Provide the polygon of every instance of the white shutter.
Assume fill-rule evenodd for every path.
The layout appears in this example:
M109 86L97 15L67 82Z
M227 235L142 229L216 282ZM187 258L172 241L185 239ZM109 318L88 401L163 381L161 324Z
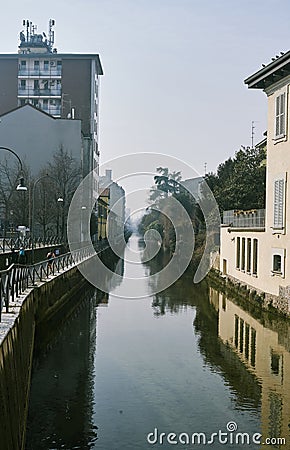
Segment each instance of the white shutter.
M274 228L283 228L284 216L284 179L279 179L281 180L276 180L274 183Z
M286 96L284 92L280 97L280 135L285 135L285 100Z
M276 97L275 112L275 136L276 138L285 136L286 130L286 94L285 92Z
M275 114L276 118L275 123L275 136L279 136L280 134L280 119L279 121L280 113L280 96L279 96L277 97L276 98L276 110Z

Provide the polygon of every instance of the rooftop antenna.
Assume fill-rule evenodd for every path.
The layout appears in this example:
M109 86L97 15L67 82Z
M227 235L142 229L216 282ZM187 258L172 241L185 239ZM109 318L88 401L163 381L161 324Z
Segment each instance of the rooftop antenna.
M254 148L254 139L255 131L254 133L255 128L254 123L256 123L256 121L252 121L251 124L251 148Z
M55 24L55 20L51 19L49 21L49 29L48 40L48 44L51 50L52 50L52 49L54 42L54 33L53 29L52 29Z
M205 162L204 165L204 173L205 171L204 175L206 175L207 171L207 162Z
M30 35L29 32L30 24L29 20L23 20L23 26L26 27L26 40L28 43Z

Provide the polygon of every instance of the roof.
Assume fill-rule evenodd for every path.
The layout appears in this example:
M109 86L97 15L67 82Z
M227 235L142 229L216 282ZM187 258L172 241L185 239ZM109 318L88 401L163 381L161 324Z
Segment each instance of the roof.
M0 54L0 59L18 59L22 57L35 59L37 57L45 58L50 59L48 58L58 59L56 58L63 59L75 59L84 60L88 59L92 60L92 59L96 61L99 75L104 75L103 70L100 59L99 54L94 54L72 53L55 53L51 52L43 53L36 53L30 52L32 53L4 53Z
M29 103L27 103L27 104L19 106L8 111L7 111L1 115L0 116L1 117L3 117L13 112L23 108L27 108L28 107L33 109L49 117L54 120L58 120L58 119L48 113L37 107Z
M248 88L257 89L264 89L289 75L290 75L290 51L284 53L280 53L281 56L276 56L276 58L270 63L244 80L244 83L248 85Z

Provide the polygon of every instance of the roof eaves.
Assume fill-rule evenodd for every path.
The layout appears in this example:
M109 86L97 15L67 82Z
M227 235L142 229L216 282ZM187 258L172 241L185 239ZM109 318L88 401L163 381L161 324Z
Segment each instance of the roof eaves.
M282 69L288 64L290 64L290 51L288 51L288 52L278 58L277 59L245 79L244 83L248 85L248 88L263 88L262 84L261 83L274 74L278 71ZM260 86L259 85L260 82Z

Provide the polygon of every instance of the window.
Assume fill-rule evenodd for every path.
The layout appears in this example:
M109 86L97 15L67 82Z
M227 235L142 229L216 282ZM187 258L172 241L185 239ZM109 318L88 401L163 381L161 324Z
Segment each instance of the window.
M34 68L35 70L39 70L39 61L35 60L34 63Z
M280 363L280 357L277 353L272 350L271 351L271 372L275 375L279 375Z
M255 367L256 357L256 331L255 329L251 327L251 353L250 362L253 367Z
M253 275L257 275L257 271L258 253L258 241L259 240L255 239L253 241L253 269L252 273Z
M276 97L275 110L275 139L280 138L285 136L286 132L286 92L284 92Z
M272 273L273 275L277 274L281 276L284 276L284 265L285 253L285 249L277 248L272 248Z
M237 237L236 252L236 268L239 269L240 267L240 237Z
M243 353L244 349L244 320L240 318L240 334L239 349L240 353Z
M49 61L44 61L44 70L47 71L49 70Z
M25 89L26 87L26 80L21 80L20 85L21 89Z
M245 269L245 238L242 238L242 242L241 257L241 270L244 271Z
M283 179L278 179L274 181L274 212L273 214L274 218L273 222L274 220L273 228L278 229L282 229L284 225L284 200L285 180Z
M251 273L251 256L252 258L251 251L251 238L248 238L247 241L247 272L250 273Z
M43 108L46 112L48 109L48 99L43 99Z
M282 260L281 255L274 255L273 258L273 271L276 272L281 273L282 264Z

